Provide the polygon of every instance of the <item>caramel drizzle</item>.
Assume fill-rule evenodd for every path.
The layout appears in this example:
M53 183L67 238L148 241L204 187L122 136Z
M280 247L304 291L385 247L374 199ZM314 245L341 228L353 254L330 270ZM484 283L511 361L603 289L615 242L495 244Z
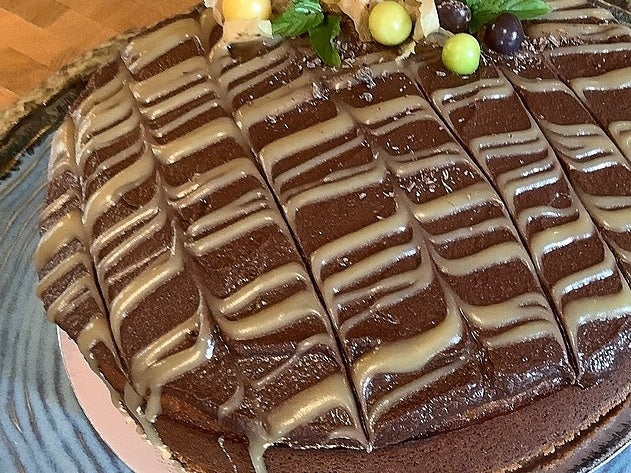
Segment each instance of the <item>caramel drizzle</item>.
M119 77L95 91L80 105L74 115L77 127L77 161L81 169L76 174L83 174L82 166L84 162L79 156L86 156L91 152L105 147L127 132L139 127L138 109L127 96L130 89L141 103L141 98L150 96L152 90L157 92L150 101L141 104L145 119L155 119L179 105L207 93L216 83L190 86L195 77L208 75L208 65L200 61L192 61L171 72L169 80L147 84L131 84L128 91L125 79ZM157 414L159 408L159 391L169 380L195 367L200 359L206 360L212 350L212 339L208 338L207 312L200 295L200 306L194 315L174 332L167 334L142 351L143 356L133 359L134 372L148 374L135 382L141 390L151 390L147 410ZM95 198L90 201L82 238L90 240L85 232L91 233L93 225L102 213L111 208L125 191L143 183L154 175L154 170L146 156L153 154L160 162L169 163L181 152L180 158L192 154L201 139L210 135L215 142L222 137L220 129L225 128L228 122L223 121L181 141L179 150L173 147L166 151L158 146L147 148L146 143L141 142L100 164L98 169L90 176L84 178L86 183L104 170L139 152L144 153L137 161L136 173L127 172L124 176L115 175L116 185L111 185L100 194L105 197L102 207ZM246 196L214 215L209 215L183 238L173 229L173 243L169 252L154 255L143 264L150 268L150 264L162 264L158 273L167 272L171 277L182 271L181 263L184 241L188 250L202 254L209 249L197 245L196 237L220 222L225 223L229 214L236 218L255 216L250 222L254 225L279 224L282 220L265 212L264 198L260 192ZM168 223L163 210L164 197L160 191L156 191L156 195L149 205L119 223L93 240L92 253L97 254L117 235L128 231L132 234L111 253L101 261L97 262L97 273L104 287L121 279L126 274L120 273L112 277L104 276L115 263L144 239L148 239ZM172 24L149 35L136 43L138 54L127 57L131 72L136 72L177 45L192 39L197 42L201 30L196 20L184 19L185 24ZM291 85L268 95L252 104L248 113L236 112L237 123L245 128L261 118L261 113L266 114L265 107L295 87L296 93L290 95L284 104L274 109L274 114L293 107L311 93L300 88L312 82L307 76L303 76ZM271 417L272 433L253 434L253 443L261 442L265 448L270 442L277 440L304 422L304 418L298 418L291 409L292 403L302 405L304 399L296 397ZM313 413L317 416L333 406L345 406L350 413L354 408L354 403L345 394L332 400L327 394L334 388L327 383L340 387L336 379L328 380L299 395L312 402ZM246 291L228 300L212 302L224 307L226 312L239 307L261 287L272 287L280 281L294 278L298 280L308 279L303 268L289 267L263 281L258 281ZM205 192L213 192L208 188L220 175L213 174L213 170L192 184L188 183L177 189L166 188L165 192L174 208L184 208L192 203ZM138 294L146 294L151 288L151 277L143 271L140 276L146 281L145 285L138 283L136 291L130 291L118 301L118 327L127 313L142 300ZM374 166L350 175L334 176L328 189L334 192L340 192L341 186L333 185L353 179L358 182L383 179L384 167ZM418 379L406 388L408 393L430 384L458 368L465 360L459 359L452 364ZM208 101L170 124L160 128L155 135L162 137L182 124L215 106L218 102ZM197 342L187 351L165 358L161 356L177 344L174 340L191 331L199 331ZM82 335L80 344L87 347L107 325L98 321L88 325ZM311 202L318 198L312 188L296 194L291 207L298 209L305 202ZM69 238L65 232L78 233L76 226L70 223L65 228L45 237L45 241L52 242ZM223 172L261 176L248 169L244 158ZM389 399L383 398L375 411L377 417L398 400L401 393L396 391ZM184 91L168 99L160 100L177 82L178 76L187 81ZM591 320L599 305L602 313L612 308L602 306L602 300L592 301L582 301L590 310L586 321ZM606 257L599 274L585 273L581 282L587 281L611 271L611 258ZM459 317L448 316L441 330L454 334L460 333L452 325L458 320L457 326L462 323ZM46 208L45 215L54 213L56 208L61 208L70 197L66 193ZM296 349L296 357L312 343L330 343L321 337L303 341ZM236 392L229 407L227 402L225 412L231 412L238 406L243 392ZM72 301L82 285L90 281L81 281L80 285L68 289L68 294L63 302ZM398 289L409 275L402 275L400 279L387 282L390 286ZM409 223L408 212L400 209L394 217L406 216L401 222ZM52 244L42 244L42 254L52 254ZM251 66L246 64L230 70L240 74ZM264 383L281 374L280 370L259 382ZM340 432L341 438L352 438L354 432ZM260 451L261 458L256 471L263 471L262 456L264 449ZM243 142L242 136L235 129L234 138ZM81 217L78 213L68 218L68 223ZM134 236L136 228L140 223L145 228ZM342 122L352 123L348 116L341 115ZM428 254L423 254L423 264L429 260ZM624 303L626 295L620 294L620 303ZM414 241L422 241L421 237L415 233ZM226 86L220 83L219 89L225 92ZM417 347L426 342L415 340ZM240 88L245 90L252 84L246 84ZM226 242L232 238L226 231ZM450 305L449 315L455 313ZM627 133L623 125L620 133ZM492 227L501 222L488 223ZM570 285L577 283L570 281L565 282ZM194 242L189 249L188 241ZM63 316L53 312L54 317ZM114 116L119 120L108 120ZM612 315L606 312L603 317ZM243 333L236 329L235 334ZM454 298L448 297L452 304ZM370 367L375 364L366 362ZM77 297L86 297L80 293ZM616 305L606 301L611 306Z
M432 281L427 279L433 270L427 249L413 224L415 235L409 245L385 250L323 281L321 271L325 265L364 245L381 240L409 228L411 222L404 209L394 215L315 250L311 257L312 267L342 340L351 328L371 317L375 311L384 311L389 304L409 296L410 290L421 291ZM317 149L320 143L352 131L357 123L370 124L416 108L418 113L428 115L429 108L415 102L416 98L402 97L361 111L342 107L337 116L327 121L274 142L263 148L259 155L267 175L281 195L284 208L291 224L300 208L331 197L360 191L371 185L383 183L387 172L380 160L362 167L330 174L323 181L285 189L286 183L347 150L351 150L361 142L361 137L346 142L337 149L323 153L274 176L273 169L282 159L303 149ZM428 353L439 353L458 342L462 327L454 301L455 294L447 287L450 304L447 318L439 327L412 339L383 346L359 360L353 368L358 391L364 390L367 380L379 373L407 373L419 370L429 361ZM501 334L485 339L484 343L491 347L542 337L552 337L563 346L562 338L543 293L532 293L492 307L467 307L478 328L489 331L508 328ZM313 78L303 85L305 75L284 87L289 90L285 100L273 92L260 98L236 111L237 120L245 129L260 121L287 111L312 98L310 87ZM368 410L368 426L371 430L378 418L399 402L462 366L465 360L458 360L391 392ZM466 268L473 266L471 272L518 257L531 269L532 264L526 251L516 242L507 246L509 256L503 261L497 247L454 263L441 259L432 246L432 256L447 273L456 274L462 270L460 264L467 263ZM387 278L375 284L345 294L345 289L364 277L380 270L394 258L416 250L422 253L423 266L417 270ZM335 308L381 291L385 294L371 308L339 325ZM246 77L252 70L241 65L231 69L226 84L234 81L239 74ZM421 117L411 115L381 127L379 133ZM426 161L428 167L444 162L443 150L436 150L436 155ZM343 76L338 81L340 88L348 85L349 77ZM419 168L396 164L411 174ZM250 86L270 76L249 79ZM515 231L505 217L500 223ZM442 210L454 208L446 199ZM480 204L489 200L479 193ZM513 320L505 318L507 313L516 314ZM379 64L374 69L387 69L387 65ZM404 363L400 353L409 354ZM481 231L494 228L491 223ZM434 203L436 213L441 203ZM457 202L466 205L465 198ZM463 228L460 237L467 235ZM257 68L262 63L257 57ZM500 201L494 193L491 198Z
M432 234L423 230L433 260L441 273L451 276L463 277L491 267L498 267L510 261L518 260L535 275L535 271L528 253L519 241L517 233L508 216L504 214L501 218L489 219L472 226L457 229L441 234ZM528 293L490 306L475 306L462 300L454 293L458 304L470 325L483 334L480 340L487 348L516 344L542 337L554 338L563 348L564 342L546 298L541 292ZM381 136L409 123L439 120L427 102L418 95L398 98L350 111L358 122L367 125L383 122L391 117L403 117L371 129L371 134ZM446 170L460 166L477 174L475 165L456 142L447 142L439 147L396 157L381 148L378 153L383 156L391 173L400 180L410 176L420 175L421 171L439 168ZM491 203L504 207L501 200L486 180L467 186L421 204L416 204L406 199L409 207L421 226L448 217L457 211L478 207ZM449 259L440 255L437 248L447 243L457 242L463 239L487 234L498 231L507 231L514 235L514 241L502 242L471 254L457 258ZM378 66L384 70L398 70L398 64L382 64Z
M395 213L353 233L345 235L314 250L310 257L311 268L341 339L344 340L349 330L391 306L424 291L436 278L435 269L412 217L404 205L398 205ZM308 183L300 186L287 187L291 180L337 156L342 152L356 148L362 142L362 138L353 139L334 150L320 154L277 175L273 171L275 165L286 157L305 149L316 149L322 143L356 129L357 123L350 114L340 109L336 117L268 144L257 154L268 178L279 195L290 225L295 225L296 213L306 206L355 192L359 193L368 187L383 185L389 173L380 159L361 166L332 173L321 181ZM445 320L433 329L411 338L383 344L376 350L368 352L352 365L352 372L357 391L363 393L372 377L382 373L409 373L421 370L436 355L456 345L462 340L464 327L452 295L447 293L448 309ZM300 77L283 86L282 90L272 92L254 100L234 112L238 123L245 131L257 123L288 111L313 98L312 84L317 78L304 72ZM228 89L228 94L233 97L274 74L273 60L289 53L284 46L282 52L274 50L249 62L235 66L220 78L220 84L229 84L258 70L265 69L263 74L243 82L236 88ZM421 378L423 382L412 382L396 388L391 394L369 408L364 397L359 398L367 415L369 433L374 434L375 423L388 409L442 377L429 375ZM329 263L375 242L392 237L411 229L413 233L411 240L405 244L389 247L371 255L326 278L322 274L323 268ZM357 287L357 282L382 271L398 259L409 258L420 253L421 261L419 266L405 273L382 278L378 282ZM341 323L338 314L340 308L355 300L361 300L372 295L378 296L369 308ZM463 364L464 360L460 359L450 363L449 368L435 372L446 376Z
M147 205L141 206L130 215L112 224L97 236L93 236L94 225L111 209L117 206L125 193L155 179L154 161L149 148L141 142L101 162L92 175L85 176L84 182L91 182L102 172L139 153L136 159L100 186L84 203L83 226L92 241L91 250L96 262L97 276L102 288L106 289L123 278L134 276L108 303L111 331L115 342L122 350L121 327L126 317L142 304L148 295L184 271L183 246L177 231L167 219L164 201L156 182L155 193ZM132 357L129 374L133 389L147 402L142 416L151 423L161 411L160 396L162 387L183 374L193 370L212 358L213 338L206 308L200 296L199 308L185 323L155 340ZM77 129L77 172L83 176L86 160L95 152L115 143L127 134L138 130L143 133L139 114L133 104L132 96L125 84L123 75L118 74L110 82L92 92L73 113ZM172 240L170 245L127 267L115 274L111 272L142 243L149 240L166 227L171 229ZM195 332L196 341L192 346L176 353L169 354ZM122 235L126 236L106 254L99 258L103 250ZM137 415L140 407L128 405L129 410Z
M599 55L606 57L609 53L631 51L631 28L618 24L610 12L601 8L594 8L584 0L557 0L549 2L554 10L548 17L539 22L532 22L528 29L529 36L543 36L555 34L551 29L556 25L545 23L550 17L565 22L558 26L565 37L575 37L590 44L575 46L562 46L546 52L547 56L554 62L555 58L570 54ZM568 85L592 113L596 115L586 94L592 92L607 92L631 87L631 66L599 74L595 68L596 74L590 77L580 77L567 81ZM622 120L605 124L609 133L627 159L631 161L631 120ZM587 19L595 20L597 25L583 24L579 21Z
M589 92L604 92L631 88L631 67L626 67L611 71L593 77L579 78L572 79L569 83L571 87L578 96L584 103L589 104L589 99L585 96ZM631 161L631 120L620 120L608 123L608 128L611 135L614 140L627 159ZM606 54L610 49L602 45L599 51ZM631 50L631 43L629 43L625 49Z
M529 38L548 38L552 37L569 38L587 43L601 43L615 37L631 37L631 29L616 22L615 17L606 9L595 7L590 3L584 0L552 0L548 2L554 11L539 19L528 23L526 27Z
M610 121L591 105L591 101L602 101L605 93L631 88L631 67L623 67L602 73L594 66L595 75L588 77L578 77L567 80L565 84L558 80L541 81L536 86L537 91L543 93L553 88L571 94L570 89L593 115L602 122L603 127L609 134L615 145L597 125L580 125L583 134L579 135L569 127L564 127L543 122L539 124L561 157L569 162L571 168L587 174L592 169L615 166L627 171L631 169L631 120ZM571 7L590 6L583 0L576 0L567 4L563 2L553 2L553 8L560 10L553 13L558 17L563 18L573 30L600 31L599 36L591 38L589 42L606 44L591 44L580 46L562 46L547 52L547 56L552 62L566 55L600 55L606 60L609 53L622 53L631 51L631 43L627 41L631 34L631 28L617 24L606 10L589 11L582 17L576 15L577 10L567 10ZM631 205L631 196L622 195L612 196L593 196L579 190L579 195L599 227L605 230L604 235L613 251L623 264L622 267L629 278L627 266L631 256L630 249L623 247L606 233L614 232L622 235L628 231ZM589 17L600 19L602 24L594 26L571 22ZM532 82L520 78L520 86L531 90L535 87ZM603 155L598 160L590 159L590 152L597 152ZM616 42L620 38L626 38L627 42Z
M592 123L564 125L550 122L545 117L537 118L538 124L561 160L565 162L572 172L588 174L607 168L618 168L623 176L631 175L631 166L616 146L600 127ZM631 230L631 195L592 195L574 183L579 197L598 226L606 232L602 234L619 260L625 264L631 264L631 248L624 248L612 238L608 238L607 231L623 235ZM506 70L505 74L519 89L531 92L544 94L553 91L561 91L573 98L572 91L564 84L556 79L543 80L525 78Z
M543 262L546 255L598 234L586 210L570 190L572 204L563 210L547 205L516 210L515 198L524 192L545 187L566 179L553 152L531 117L531 123L528 129L473 138L469 144L472 155L488 175L492 175L488 166L490 161L514 156L542 153L544 157L538 161L503 172L495 178L497 186L517 224L518 228L527 242L536 267L545 280L546 271ZM602 262L569 275L556 282L549 288L553 302L560 314L575 355L579 360L579 328L593 321L615 319L629 314L631 310L631 292L624 278L620 278L622 288L618 292L599 296L579 297L564 303L563 299L575 290L611 276L619 274L615 259L607 247L603 244L605 256ZM437 90L432 95L432 100L453 129L457 129L450 117L454 111L471 105L478 101L508 99L514 92L508 81L500 77L495 79L483 79L447 90ZM542 215L552 217L574 215L575 219L567 223L551 227L530 235L527 226L531 220Z
M625 66L602 73L597 69L601 66L595 65L593 69L594 74L589 77L578 77L568 80L563 78L578 97L595 116L604 122L604 126L627 159L631 162L631 120L622 120L610 122L606 117L602 117L590 104L589 94L600 94L612 91L631 88L631 67ZM571 10L564 10L567 6L559 1L552 4L561 3L557 6L561 11L554 13L565 18L569 26L576 30L601 27L601 33L588 44L579 46L562 46L546 52L547 57L554 63L555 59L568 55L601 55L605 61L609 53L631 53L631 29L617 23L605 9L594 9L598 11L590 17L604 17L607 23L593 27L577 23L571 24L576 17L571 15ZM582 0L574 0L582 5L588 5ZM538 23L532 27L539 28Z
M80 331L77 337L77 343L82 353L94 371L98 373L97 361L92 354L92 349L101 342L109 349L114 359L118 361L117 352L114 346L101 297L95 283L91 254L83 250L75 251L44 274L45 269L63 249L75 241L81 243L84 248L88 248L86 236L79 211L70 209L61 215L47 230L42 236L35 255L35 263L40 275L40 281L37 288L37 293L40 298L52 287L62 281L65 276L78 268L81 272L80 276L67 285L47 309L47 315L51 321L58 323L87 301L94 301L99 310L91 315L89 321ZM74 128L72 120L66 119L55 135L52 144L48 177L50 182L57 180L66 172L76 175L76 165L73 146L74 142ZM70 201L81 198L77 189L69 185L64 192L46 206L42 214L42 222L64 209Z
M185 229L185 247L193 256L201 257L259 228L273 226L281 230L288 239L292 238L261 175L246 151L243 156L216 167L180 186L174 187L164 184L169 206L179 213L203 199L236 185L243 178L255 178L261 186L220 208L212 208ZM300 263L290 263L265 273L221 299L205 294L206 299L223 334L234 341L257 339L282 330L301 320L316 317L328 329L330 321L316 298L308 275ZM354 401L345 379L341 374L334 374L309 388L300 392L265 414L266 428L256 427L249 433L256 471L264 471L263 452L268 446L281 441L293 430L336 408L341 408L349 414L354 426L330 434L328 439L349 438L365 443ZM130 80L130 87L145 119L150 122L210 92L220 96L222 86L210 78L208 60L200 56L189 59L144 81ZM196 151L207 149L227 138L231 138L247 147L238 128L230 118L220 117L164 144L151 143L153 153L160 164L166 167L185 159ZM295 367L303 354L312 347L322 345L337 353L335 339L324 331L299 343L292 356L273 371L249 382L257 390L262 391L276 379ZM241 311L263 293L273 292L292 282L300 282L303 289L278 303L261 309L245 318L239 316ZM152 132L157 137L188 122L204 112L221 104L218 99L207 102L182 115L170 124ZM150 44L156 58L168 53L171 43L162 43L160 34L142 39L143 46ZM134 73L137 44L133 41L122 55L130 70ZM181 37L199 42L197 27L188 28L182 20L175 31L189 31ZM221 409L221 416L228 416L240 404L239 395ZM202 82L192 86L189 74ZM166 100L159 99L174 91L179 91Z

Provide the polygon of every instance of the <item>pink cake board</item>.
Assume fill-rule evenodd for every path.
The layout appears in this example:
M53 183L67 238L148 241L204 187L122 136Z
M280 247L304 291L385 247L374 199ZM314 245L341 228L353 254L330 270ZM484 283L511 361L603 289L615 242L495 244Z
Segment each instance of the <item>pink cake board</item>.
M76 345L65 333L58 329L58 337L63 361L78 402L94 428L115 454L135 473L182 473L183 469L169 460L162 457L161 453L139 434L137 425L128 414L114 406L108 389L105 384L91 369ZM580 443L568 451L566 464L563 454L559 460L552 459L550 463L534 467L532 471L563 472L568 471L567 465L577 465L570 470L582 473L594 473L628 447L631 448L631 427L629 423L629 407L625 407L621 413L615 415L611 423L593 431L594 439L586 445Z
M110 392L104 383L91 369L76 345L64 332L58 331L59 340L63 361L76 397L85 414L94 428L104 441L119 458L135 473L181 473L182 469L162 457L161 453L140 435L137 430L137 425L131 417L114 406L111 400Z

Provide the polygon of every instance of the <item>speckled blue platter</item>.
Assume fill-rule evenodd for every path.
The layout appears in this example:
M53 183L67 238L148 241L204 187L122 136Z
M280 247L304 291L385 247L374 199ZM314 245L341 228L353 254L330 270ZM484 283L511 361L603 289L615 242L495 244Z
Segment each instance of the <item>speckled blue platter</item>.
M51 137L44 137L31 151L20 157L18 165L9 176L0 181L0 403L0 473L25 472L41 473L56 472L70 473L101 472L113 473L130 471L120 459L103 443L86 418L75 397L61 359L56 330L45 318L42 305L35 295L36 274L31 261L38 237L38 217L45 195L45 177Z
M33 473L86 473L99 472L114 473L131 471L99 436L88 420L75 396L62 361L56 329L45 317L42 305L35 295L36 276L32 260L38 237L38 218L46 193L46 172L51 133L81 84L76 81L53 100L24 119L6 137L0 137L0 175L10 167L10 172L0 179L0 403L0 473L26 472ZM591 471L601 473L631 473L631 418L624 420L613 432L596 441L578 471Z

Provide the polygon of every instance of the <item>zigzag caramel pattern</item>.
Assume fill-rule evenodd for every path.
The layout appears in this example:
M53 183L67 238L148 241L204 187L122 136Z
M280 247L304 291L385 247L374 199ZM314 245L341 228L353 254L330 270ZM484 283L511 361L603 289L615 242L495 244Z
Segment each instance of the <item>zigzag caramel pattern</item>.
M631 29L616 22L608 11L593 6L584 0L550 2L555 11L542 19L531 22L527 29L529 35L550 33L550 21L554 18L572 31L583 31L591 33L577 37L580 41L589 44L578 46L565 45L545 52L546 62L530 73L542 73L546 80L533 81L522 77L528 70L518 76L509 74L509 78L519 87L526 99L534 94L552 93L574 112L567 112L568 118L546 119L545 115L556 115L552 109L547 114L540 111L540 125L551 143L572 174L580 173L592 176L602 175L598 189L586 190L574 180L575 187L618 258L628 279L631 242L626 235L629 228L631 189L628 184L631 165L631 113L619 104L631 97ZM581 135L571 130L578 129L580 124ZM559 75L558 79L551 71Z
M571 375L565 352L565 345L553 313L541 289L529 255L523 246L500 198L452 136L410 79L404 66L397 60L383 61L371 67L374 83L371 89L372 99L367 101L360 93L363 87L348 90L348 78L343 77L336 84L345 108L363 128L374 154L384 161L405 198L405 203L418 221L431 257L476 337L484 347L494 370L494 383L500 397L520 394L513 388L519 379L521 392L544 390ZM539 359L535 356L520 366L515 356L517 352L525 349L536 353L539 349L549 354ZM387 84L394 82L398 84L400 95L387 94ZM472 298L471 287L481 287L482 294ZM525 384L524 379L532 379L532 384Z
M228 418L239 409L248 390L256 397L261 424L246 432L251 442L254 465L263 470L262 455L268 445L284 441L304 444L361 445L365 442L352 393L347 383L343 366L326 313L320 304L275 203L246 148L240 145L239 129L223 111L208 72L208 62L203 53L200 24L193 18L182 18L130 42L121 55L128 70L121 70L111 85L112 92L101 107L114 111L111 124L132 120L143 136L144 151L136 167L146 158L146 175L157 163L159 188L156 195L164 202L163 212L155 215L173 225L173 254L162 267L155 268L151 280L138 279L127 284L121 294L133 294L132 302L113 300L111 320L115 338L120 341L120 321L115 314L131 312L126 305L144 299L153 291L140 289L171 279L182 271L201 274L196 283L205 312L197 314L207 320L210 312L248 386L239 386L233 397L218 408L219 419ZM183 44L195 46L191 55L153 75L146 66ZM152 376L149 367L158 357L147 354L131 366L132 379ZM251 267L234 276L221 274L232 255L246 257ZM176 185L173 176L193 161L208 167L203 172L191 171L194 177ZM190 330L184 323L165 335L170 341L185 336ZM277 248L252 248L248 241L267 237ZM85 219L93 223L91 202L101 202L101 196L93 196L86 204ZM131 234L130 239L152 238L151 231L142 229ZM107 133L124 137L130 127L117 125ZM146 178L141 170L129 166L125 171L140 181ZM180 375L196 367L180 363L176 374ZM281 381L288 384L280 398L276 388ZM159 363L154 367L160 379L164 379L164 371ZM232 201L222 202L223 196L231 193L238 196ZM191 349L203 356L203 342ZM166 114L170 117L168 125L159 125ZM76 116L91 115L89 111L77 110ZM152 211L149 203L141 208L144 213ZM150 50L139 61L137 52ZM301 437L291 438L298 427ZM302 416L294 416L298 405ZM276 259L266 256L271 250Z
M76 341L81 351L94 371L102 373L108 360L101 359L92 350L100 344L107 348L111 360L120 366L117 353L112 339L105 308L97 286L87 236L82 223L81 206L81 192L77 177L77 167L74 154L74 126L71 120L66 120L57 131L52 144L48 174L49 188L49 201L41 214L42 236L35 255L35 261L40 279L37 290L38 296L44 301L49 319L64 328ZM74 275L70 281L64 281L70 275ZM110 377L107 382L117 384Z
M563 340L553 313L540 287L530 256L524 247L501 199L471 159L452 136L413 83L399 61L393 60L373 65L374 84L371 90L374 99L367 101L351 88L349 93L347 77L337 82L347 110L364 129L374 153L383 159L406 198L407 205L420 225L434 262L453 292L468 323L488 352L495 369L497 388L510 392L515 380L527 378L528 371L558 370L561 376L569 373ZM502 366L510 357L511 351L536 340L548 351L557 355L539 360L531 359L523 371L513 366ZM390 98L384 85L395 80L406 93ZM472 301L469 289L473 286L482 286L484 294ZM503 289L521 287L522 291L512 293ZM493 299L484 297L493 294Z
M448 77L449 88L441 88L441 77L434 72L441 67L435 50L429 49L422 52L419 73L420 83L448 124L468 147L472 156L496 185L529 248L536 267L566 330L579 370L579 376L584 380L592 378L600 367L593 357L598 355L598 350L589 346L590 324L596 330L599 323L617 323L631 316L631 292L626 281L619 272L615 257L603 242L588 213L576 196L550 146L532 118L521 104L510 83L493 66L483 66L475 77L466 78ZM503 120L494 122L492 135L483 135L478 114L494 115L501 108ZM586 245L591 246L588 258L578 256L586 254Z
M118 66L114 63L92 80L103 82L88 91L72 113L75 129L77 172L82 184L83 209L82 224L90 244L90 252L96 268L96 276L107 305L112 336L122 356L130 384L125 389L125 404L153 437L158 438L150 425L162 411L161 395L171 382L187 374L202 371L225 377L225 384L207 398L208 408L216 412L228 411L231 416L246 389L224 347L200 290L187 268L182 238L168 211L166 203L155 168L155 161L145 137L145 131L131 93ZM170 297L175 291L183 296L187 302L178 306L175 313L169 313L166 308L160 308L162 317L155 317L156 306L151 304L150 297ZM239 427L243 423L259 424L254 418L238 421L227 415L219 419L225 426L243 434ZM148 316L152 327L146 327Z
M401 80L409 94L381 101L374 100L363 104L357 93L348 95L345 107L358 123L363 126L374 151L381 157L407 197L408 205L421 226L437 268L448 279L465 278L515 261L525 270L516 277L522 282L529 281L533 291L486 306L467 303L458 294L458 303L470 324L474 327L485 347L490 348L522 343L532 338L551 337L562 347L564 343L546 298L540 290L531 259L523 246L500 198L466 153L451 136L429 104L420 94L406 72L396 60L373 66L373 74L388 79L375 79L373 93L378 95L386 80ZM409 134L433 133L441 143L436 146L413 149L413 136L407 135L408 144L397 141L396 132L404 129ZM453 216L473 209L498 210L492 217L482 218L473 225L458 226ZM464 255L457 257L442 256L466 240L473 241L485 235L489 239L497 235L502 236L493 245L479 243ZM337 87L343 91L348 85L339 80ZM488 287L488 293L497 293L500 287ZM446 231L437 230L442 222ZM457 184L461 181L470 181L469 185ZM425 189L427 185L427 195L421 194Z
M235 106L236 119L249 134L266 174L306 255L349 359L357 391L364 394L363 405L370 437L378 439L387 424L381 418L410 415L405 410L397 411L401 403L420 396L468 362L466 356L448 364L436 360L452 358L463 338L463 322L456 313L463 311L488 356L497 358L495 384L487 388L497 398L521 395L524 390L545 390L570 375L561 334L546 298L540 290L529 255L522 246L498 196L482 177L477 185L415 207L394 184L401 184L406 177L446 161L455 164L469 163L465 153L452 141L435 150L427 149L405 162L389 156L385 160L364 129L382 121L386 123L367 132L375 136L396 130L399 126L439 120L418 92L358 109L345 101L344 91L359 82L354 74L375 75L398 72L396 62L383 63L383 52L358 59L360 63L380 62L368 68L321 81L307 66L298 71L292 70L292 58L302 53L285 43L234 65L233 57L220 60L217 69L232 65L220 78ZM510 239L451 260L440 255L438 248L451 241L459 242L471 234L468 227L431 235L416 223L413 212L427 225L452 216L453 208L464 209L489 204L499 209L499 216L478 223L478 234L506 231ZM532 290L488 304L467 304L437 272L436 265L444 277L465 278L512 261ZM312 244L308 227L311 216L327 212L330 204L351 208L356 215L374 215L361 224L341 221L335 228L318 228L320 244ZM536 339L554 356L526 363L525 371L513 372L514 367L499 367L501 355ZM412 322L401 313L432 305L432 295L437 293L448 303L431 330L421 330L431 312ZM517 392L510 389L531 370L540 370L545 365L551 371ZM415 376L401 379L386 393L379 393L380 378L409 373ZM373 325L382 327L373 347L362 347L363 333L374 333ZM313 120L307 114L297 117L301 110L326 110L327 115ZM403 337L395 332L397 324L404 326L415 336ZM402 432L406 436L424 434L420 425L415 432ZM282 80L285 87L276 91L273 86ZM242 105L242 96L250 97L252 101ZM420 159L422 152L428 154L426 162Z
M621 42L631 39L631 29L617 22L610 11L595 6L587 0L549 0L548 3L552 9L550 13L536 20L527 22L525 28L528 38L538 38L548 41L563 41L568 40L581 43L593 43L610 42L614 38Z
M288 220L310 264L315 281L331 314L331 318L346 352L355 386L365 415L369 436L377 445L422 433L427 427L421 417L415 431L396 432L390 437L380 438L380 419L401 401L423 396L426 390L441 379L472 371L463 387L465 397L472 398L475 394L470 389L488 384L472 364L472 359L465 346L474 354L477 350L471 343L453 296L443 290L423 241L410 213L396 196L385 166L374 158L355 131L357 127L351 117L326 99L313 99L312 78L304 71L281 92L261 93L256 84L276 83L278 76L288 76L274 67L277 48L230 68L221 79L233 97L247 84L247 93L257 98L235 112L238 121L249 134L268 178L282 205ZM364 217L361 222L342 221L333 227L318 228L318 243L310 242L305 227L330 204L352 209L356 215ZM332 108L331 115L304 125L308 118L289 121L284 117L309 104L312 112ZM339 147L326 146L326 142L347 135L352 136ZM291 56L297 53L287 45L282 45L284 53ZM368 346L361 346L369 333L373 333ZM383 386L385 376L391 377L386 391ZM307 154L299 159L291 157L301 153ZM431 361L435 367L428 370Z
M625 42L586 45L579 47L563 47L547 52L546 56L557 74L572 90L594 117L602 128L607 132L627 159L631 162L631 113L627 108L616 105L631 97L631 38ZM598 62L593 63L581 60L588 55L598 58ZM584 63L580 68L575 68L571 64Z
M541 64L521 70L518 75L505 67L504 72L519 93L567 171L568 176L581 200L598 226L616 257L627 279L631 278L631 243L627 236L631 228L631 165L604 131L596 123L567 85L560 81L547 66ZM545 98L554 96L554 101Z
M598 377L611 366L595 366L609 347L590 345L590 331L622 327L631 312L631 294L613 255L598 235L587 209L603 229L625 230L622 218L612 223L626 200L611 201L576 184L587 211L578 200L539 128L517 100L512 86L493 69L483 69L481 78L441 86L441 77L431 65L431 80L421 74L420 81L433 104L465 143L473 159L463 150L413 82L418 77L388 53L373 52L356 59L355 66L340 73L323 72L301 40L228 47L224 43L208 44L215 24L208 12L168 22L130 42L119 58L98 74L58 134L52 159L50 203L43 214L46 229L38 252L39 286L50 317L75 335L87 357L97 345L119 354L129 382L126 398L132 410L141 409L146 430L161 411L165 396L180 395L187 402L198 395L206 403L193 405L222 429L248 438L256 473L265 472L264 450L276 442L299 447L376 447L463 425L468 419L491 415L552 391L573 379L554 311L560 315L583 382ZM559 151L568 151L563 164L587 174L614 163L617 169L629 169L626 161L594 126L586 129L597 137L602 154L588 157L585 144L557 123L545 130ZM518 114L494 136L476 136L476 108L501 103ZM195 391L189 398L177 388L183 378ZM389 96L386 80L400 84L399 96ZM75 321L75 308L89 302L91 308ZM531 205L524 197L542 193L544 201ZM622 148L624 126L612 127ZM627 246L617 247L615 255L625 262ZM580 84L581 97L588 102L590 88ZM462 287L480 287L478 296Z
M534 37L554 36L564 38L573 38L584 44L578 45L561 45L545 52L545 57L558 75L574 92L613 139L627 159L631 161L631 115L624 107L616 106L624 102L624 98L631 97L631 28L617 23L611 13L604 9L595 7L585 0L558 0L549 2L554 10L545 17L529 23L526 29L529 36ZM558 23L551 23L554 19Z

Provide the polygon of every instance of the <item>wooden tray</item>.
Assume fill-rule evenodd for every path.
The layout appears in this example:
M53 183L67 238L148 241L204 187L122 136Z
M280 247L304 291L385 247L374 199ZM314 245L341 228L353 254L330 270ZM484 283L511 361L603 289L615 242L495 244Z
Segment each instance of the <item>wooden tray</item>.
M161 19L193 7L200 0L0 0L0 112L12 106L16 101L62 67L76 59L80 54L96 47L110 38L131 29L148 25L157 22Z

